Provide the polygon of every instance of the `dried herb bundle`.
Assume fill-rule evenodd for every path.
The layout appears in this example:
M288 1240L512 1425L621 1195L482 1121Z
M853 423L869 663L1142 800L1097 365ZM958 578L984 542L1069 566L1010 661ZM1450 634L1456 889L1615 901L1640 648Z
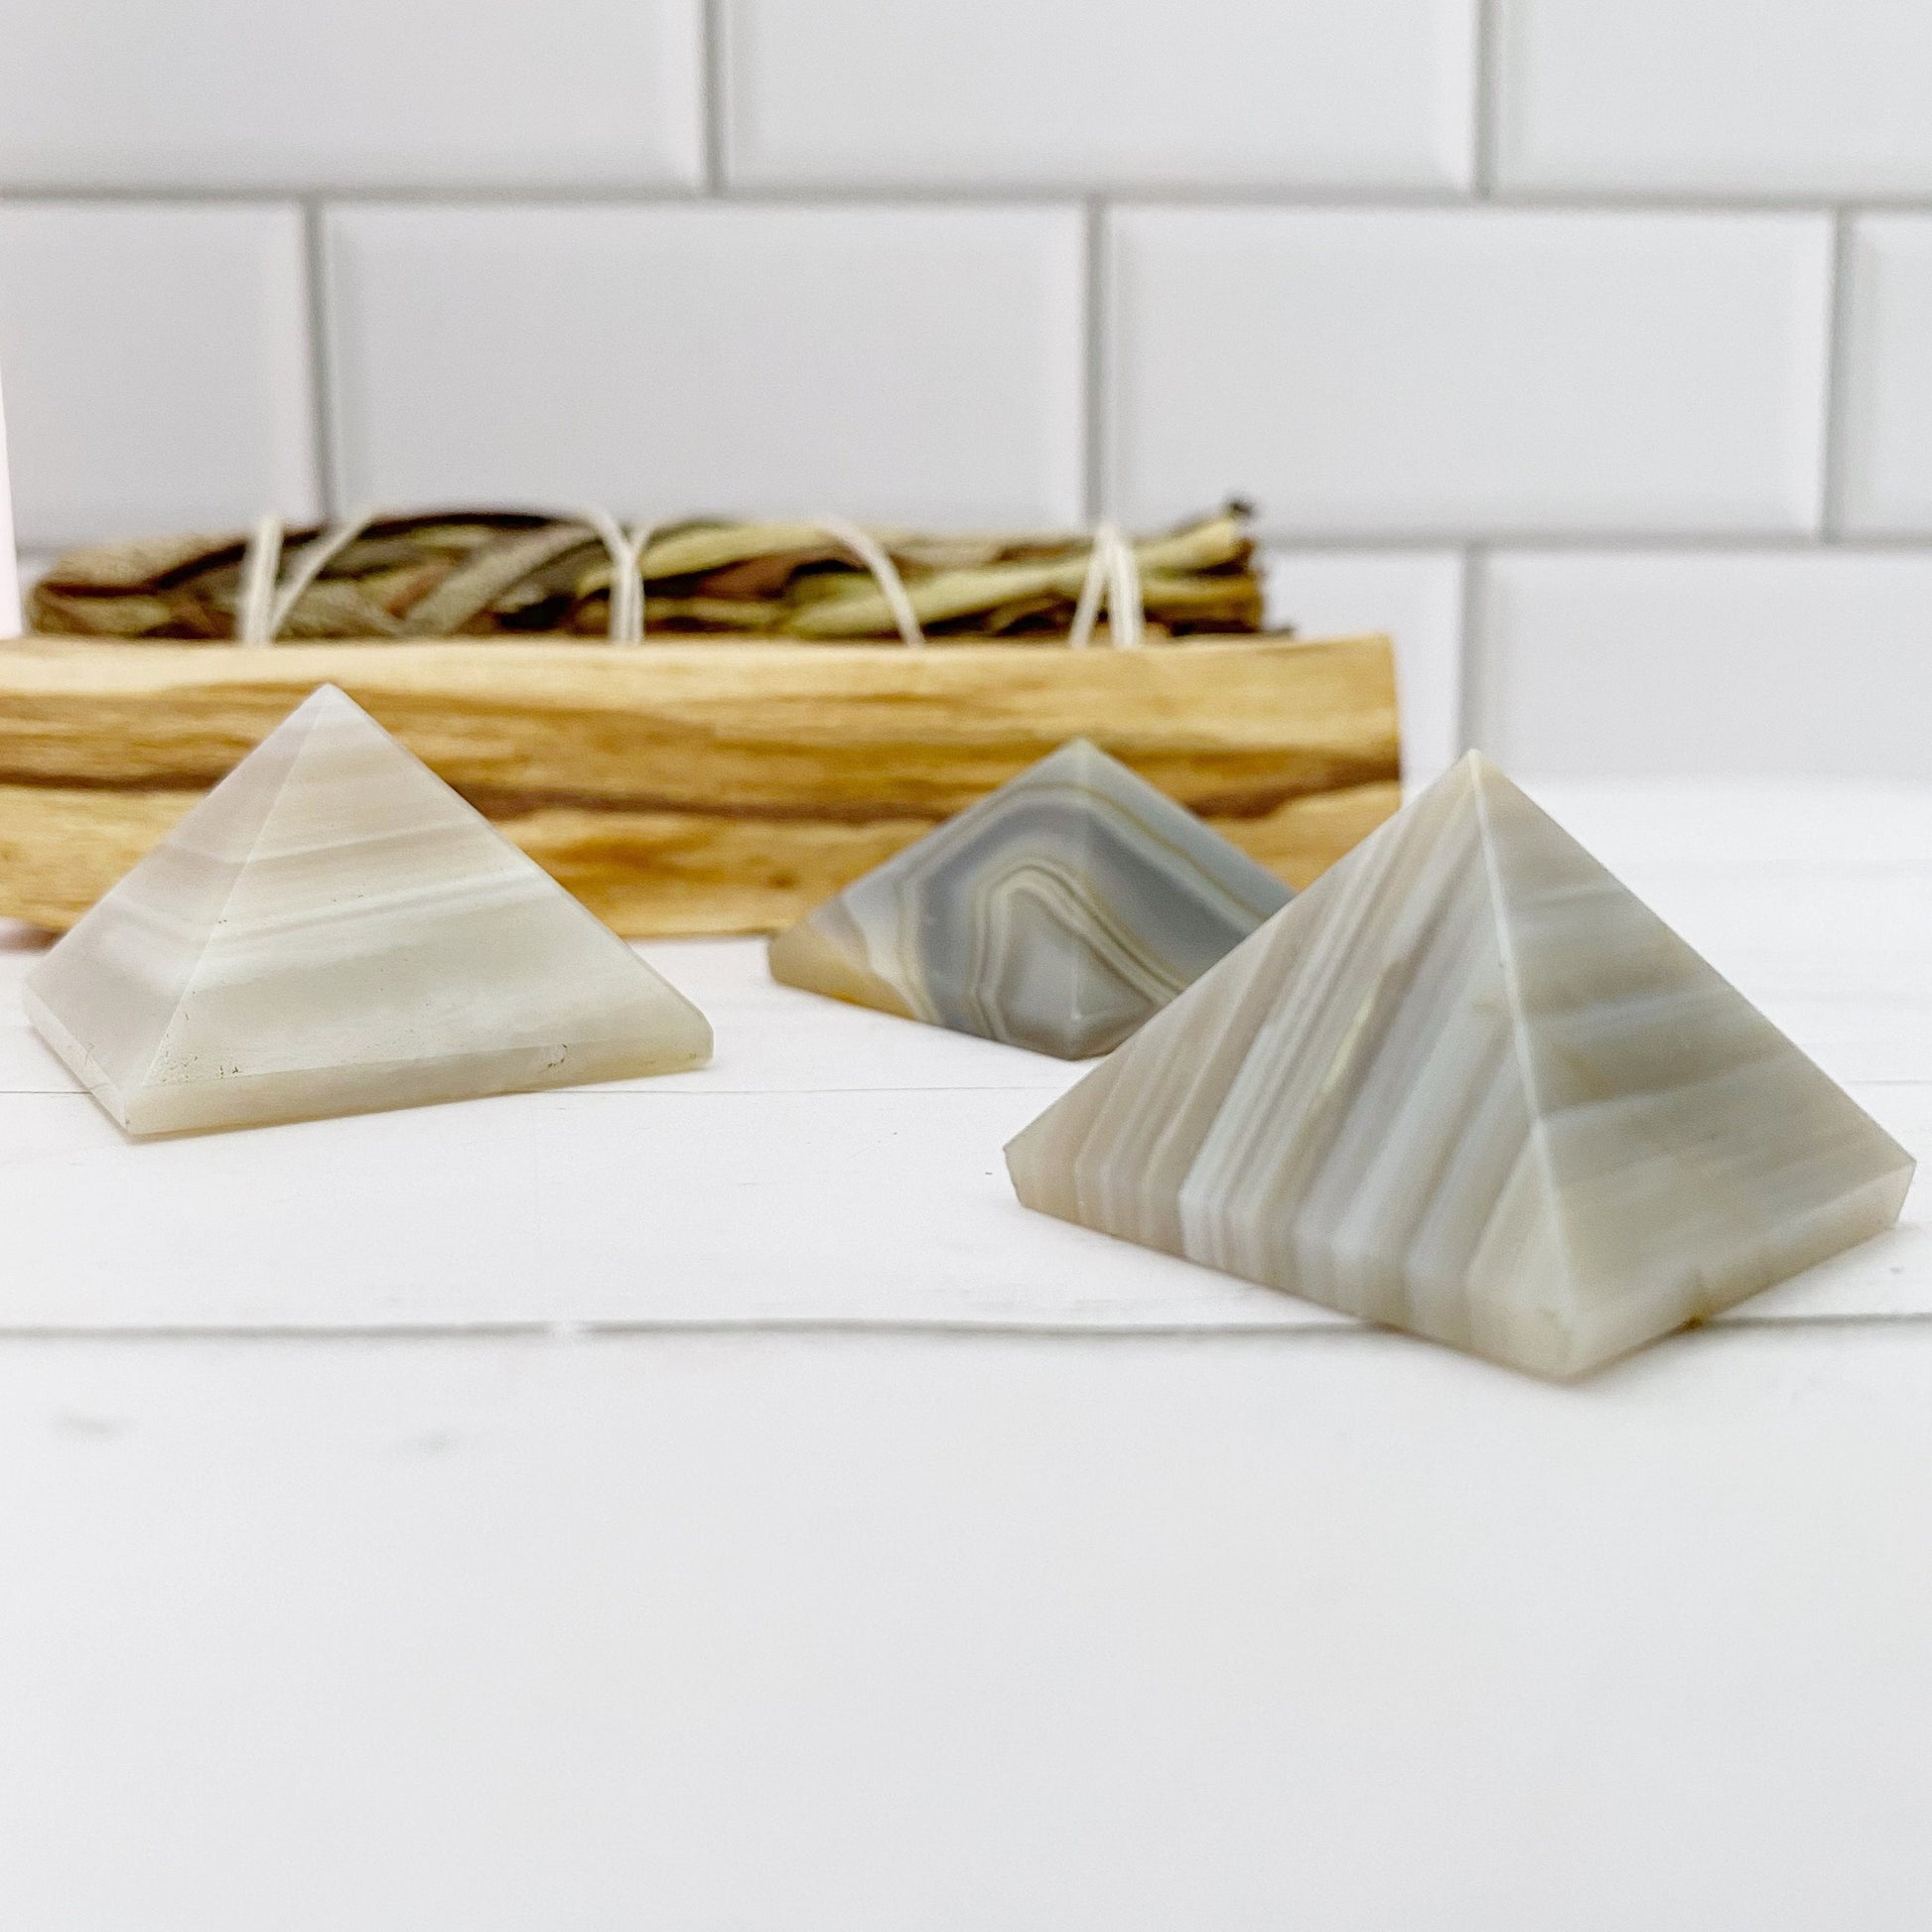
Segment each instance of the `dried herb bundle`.
M571 519L504 511L427 513L379 518L337 554L293 606L278 634L286 639L601 636L609 631L612 561L590 526ZM647 634L691 638L707 634L822 640L897 639L894 618L874 578L846 548L815 524L691 520L655 531L642 560ZM69 552L33 591L29 619L37 632L131 639L232 641L247 540L238 534L138 540ZM1010 533L944 536L883 529L875 533L898 569L921 624L934 638L1052 639L1066 635L1087 570L1091 543L1085 535ZM1148 626L1153 634L1249 633L1262 627L1262 594L1242 504L1135 545ZM300 565L300 546L324 534L315 529L290 531L282 569L285 582Z

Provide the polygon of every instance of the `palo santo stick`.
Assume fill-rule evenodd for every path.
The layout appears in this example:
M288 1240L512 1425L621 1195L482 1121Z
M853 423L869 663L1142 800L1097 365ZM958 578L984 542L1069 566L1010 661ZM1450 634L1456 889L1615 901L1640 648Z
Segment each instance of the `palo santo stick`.
M66 925L318 683L337 682L623 932L742 931L785 923L857 874L1074 736L1088 736L1297 884L1305 883L1397 804L1399 765L1392 656L1384 638L1321 643L1236 638L1082 651L1012 642L916 652L861 644L688 643L624 650L587 642L293 643L272 648L31 640L0 648L0 915Z

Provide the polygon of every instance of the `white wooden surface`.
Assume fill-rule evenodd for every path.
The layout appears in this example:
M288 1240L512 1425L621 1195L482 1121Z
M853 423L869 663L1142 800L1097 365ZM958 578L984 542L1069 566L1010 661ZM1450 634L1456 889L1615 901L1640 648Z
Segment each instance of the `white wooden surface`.
M1572 1389L1554 1389L1026 1215L1005 1194L998 1146L1071 1076L1070 1069L762 985L755 949L720 944L652 949L719 1027L716 1070L667 1082L127 1149L15 1022L10 988L34 956L19 934L0 955L0 1925L21 1932L1329 1932L1919 1930L1932 1905L1932 1249L1923 1183L1894 1236ZM1932 1155L1932 791L1555 792L1559 813L1921 1155Z

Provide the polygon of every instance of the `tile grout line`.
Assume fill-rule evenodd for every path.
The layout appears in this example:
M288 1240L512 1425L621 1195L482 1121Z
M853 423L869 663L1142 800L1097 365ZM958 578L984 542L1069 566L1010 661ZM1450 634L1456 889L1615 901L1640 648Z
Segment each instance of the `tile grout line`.
M728 180L725 106L727 81L723 0L699 0L700 57L701 174L703 195L715 199L725 196Z
M1643 191L1490 186L1484 194L1402 183L1192 183L1170 181L965 182L939 186L852 180L792 185L767 181L739 189L719 153L723 178L709 191L674 182L509 187L487 180L437 183L289 182L229 188L193 183L103 185L85 182L6 187L3 198L10 207L66 204L183 207L254 207L301 202L536 209L572 206L686 206L705 197L753 206L921 207L934 208L1065 206L1091 198L1122 206L1375 213L1433 210L1470 214L1516 209L1575 214L1832 216L1846 206L1829 195L1754 195L1728 191ZM1857 211L1932 215L1932 195L1861 195ZM721 97L717 131L720 150L728 146ZM729 94L721 58L720 86L706 93Z
M1474 0L1473 66L1471 74L1470 167L1471 194L1479 203L1492 201L1496 169L1496 106L1498 95L1498 37L1496 11L1500 0Z
M937 1096L1039 1098L1051 1103L1072 1089L1068 1086L1029 1083L927 1085L644 1087L613 1084L520 1089L490 1099L677 1102L693 1100L737 1099L809 1100L838 1097L889 1099ZM1932 1093L1932 1076L1831 1076L1846 1090L1912 1089ZM90 1093L79 1087L0 1087L0 1100L90 1102ZM1920 869L1903 868L1854 876L1873 882L1916 883L1924 877ZM345 1116L321 1116L276 1124L258 1131L276 1132L282 1127L310 1127ZM1785 994L1770 997L1796 1000L1810 996ZM1718 868L1728 876L1731 868ZM129 1138L127 1146L141 1145ZM1095 1062L1083 1065L1090 1072Z
M1516 550L1555 555L1595 553L1638 554L1653 552L1703 554L1728 558L1798 554L1910 555L1932 552L1932 531L1871 532L1826 545L1814 531L1762 532L1652 529L1611 531L1440 528L1365 529L1357 527L1285 531L1262 526L1253 531L1258 546L1290 554L1346 550L1389 554L1478 548L1486 552Z
M1487 558L1486 550L1478 543L1463 546L1460 556L1461 583L1459 597L1454 740L1459 755L1476 748L1477 726L1481 701L1484 695L1479 644L1482 612L1481 608Z
M1108 455L1108 369L1109 338L1107 307L1110 264L1108 257L1105 203L1095 196L1083 204L1084 284L1082 471L1083 520L1091 527L1107 510L1106 466Z
M1819 532L1822 542L1836 545L1843 531L1848 393L1855 211L1844 207L1834 211L1827 300L1825 385L1820 443Z
M489 1098L583 1099L605 1101L637 1100L673 1102L694 1099L739 1098L812 1099L830 1097L893 1097L906 1095L1031 1095L1056 1099L1068 1089L1059 1086L1025 1083L928 1085L806 1086L628 1086L619 1083L518 1089ZM76 1087L0 1088L0 1099L59 1099L65 1101L91 1100L87 1089ZM315 1116L307 1120L272 1124L265 1132L276 1126L314 1126L317 1122L348 1116Z
M1151 1341L1194 1344L1320 1341L1419 1346L1466 1363L1483 1360L1402 1332L1317 1309L1309 1317L1285 1320L1035 1320L993 1316L788 1315L619 1317L542 1316L325 1325L255 1323L56 1325L0 1324L0 1347L25 1344L377 1343L409 1344L525 1339L564 1343L605 1341L810 1337L956 1342L983 1340L1128 1344ZM1932 1327L1932 1311L1908 1311L1782 1315L1727 1312L1718 1318L1675 1328L1619 1360L1632 1360L1657 1348L1735 1332L1760 1335ZM1577 1385L1552 1383L1486 1364L1536 1386L1558 1389Z
M341 514L338 488L334 381L329 331L329 300L323 207L315 198L308 198L302 207L304 254L307 289L308 370L313 430L313 452L318 509L324 521L332 521Z

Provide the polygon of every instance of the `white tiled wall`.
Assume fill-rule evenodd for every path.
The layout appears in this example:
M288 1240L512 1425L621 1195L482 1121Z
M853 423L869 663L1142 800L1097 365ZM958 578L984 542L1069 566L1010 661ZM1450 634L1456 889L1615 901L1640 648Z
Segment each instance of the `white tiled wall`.
M326 217L341 494L351 501L436 501L458 496L607 501L647 516L762 502L939 522L1072 521L1081 515L1085 299L1081 218L1063 207L820 207L707 204L652 207L343 207Z
M1843 479L1845 527L1863 533L1923 531L1932 526L1932 215L1885 214L1862 217L1851 229L1847 277L1846 456Z
M1124 184L1274 188L1283 183L1465 189L1472 162L1475 37L1471 0L1133 0L1087 5L1050 1L849 0L829 7L790 0L726 0L729 129L737 177L754 185L954 188L964 185L1112 189Z
M1511 186L1618 192L1650 191L1690 200L1707 193L1797 196L1921 195L1932 181L1932 10L1920 0L1496 0L1498 180Z
M1259 503L1277 611L1309 629L1394 628L1417 771L1476 738L1528 772L1932 770L1932 8L1895 0L466 0L128 8L113 0L0 1L0 329L23 546L365 503L498 496L618 508L819 509L945 522L1175 517L1237 493Z
M251 191L504 187L630 189L697 185L703 169L702 0L315 0L299 5L266 0L5 0L0 16L0 177L8 187Z
M1474 706L1473 734L1509 767L1530 775L1612 772L1678 776L1775 777L1792 771L1873 780L1932 775L1924 742L1932 721L1932 651L1926 648L1932 602L1932 554L1821 548L1807 551L1494 553L1481 564L1474 592L1486 646Z
M1466 531L1811 531L1819 521L1831 242L1829 222L1812 214L1726 216L1478 208L1369 211L1167 208L1122 209L1110 224L1110 476L1119 504L1132 518L1168 517L1229 485L1258 496L1279 527L1321 534Z
M171 206L48 202L0 206L0 346L19 540L26 548L141 530L233 525L269 506L293 515L314 511L317 493L308 300L300 214L282 206Z

